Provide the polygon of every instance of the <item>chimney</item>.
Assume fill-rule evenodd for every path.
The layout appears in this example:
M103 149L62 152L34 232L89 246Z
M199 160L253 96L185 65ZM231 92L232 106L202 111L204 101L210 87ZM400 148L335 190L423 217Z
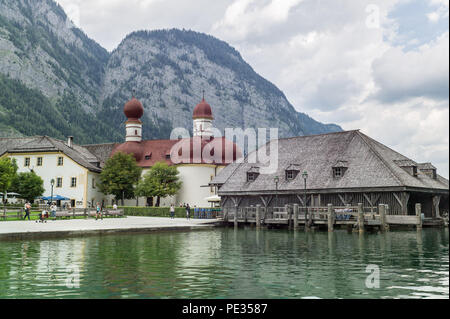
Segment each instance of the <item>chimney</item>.
M67 143L68 147L73 148L73 141L74 137L73 136L69 136L68 138L68 142Z

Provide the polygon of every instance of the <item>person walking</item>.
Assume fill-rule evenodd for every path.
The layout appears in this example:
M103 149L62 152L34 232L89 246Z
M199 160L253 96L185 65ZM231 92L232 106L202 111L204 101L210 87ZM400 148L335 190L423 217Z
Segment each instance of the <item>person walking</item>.
M25 209L25 215L23 219L25 220L28 216L28 220L30 220L30 216L31 204L28 202L27 202L24 207Z
M170 209L170 213L171 219L174 219L175 213L175 211L174 204L171 204Z
M56 219L56 215L57 207L55 203L52 203L51 208L50 206L51 216L52 218Z
M190 220L190 216L191 210L189 204L186 204L186 214L187 220Z
M97 203L96 208L96 220L98 220L99 215L103 221L103 219L101 209L101 207L99 203Z

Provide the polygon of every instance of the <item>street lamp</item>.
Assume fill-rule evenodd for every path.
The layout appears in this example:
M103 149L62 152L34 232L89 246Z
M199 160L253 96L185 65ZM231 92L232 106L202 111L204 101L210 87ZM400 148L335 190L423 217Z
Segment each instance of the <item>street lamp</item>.
M274 180L276 188L276 207L278 207L278 189L279 177L277 176L275 176Z
M302 176L304 180L304 200L305 216L305 220L306 220L308 212L307 211L307 199L306 190L308 174L307 171L304 171L302 174Z
M55 182L54 178L53 180L52 178L50 182L51 184L51 200L50 202L52 205L53 201L53 189Z

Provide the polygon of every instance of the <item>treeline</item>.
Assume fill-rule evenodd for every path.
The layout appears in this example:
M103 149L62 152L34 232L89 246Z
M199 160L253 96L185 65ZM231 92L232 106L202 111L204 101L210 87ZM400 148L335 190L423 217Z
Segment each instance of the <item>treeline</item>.
M75 96L71 93L66 93L57 101L55 105L38 90L28 88L18 80L10 79L5 76L0 74L0 123L7 127L11 127L26 136L40 135L44 135L65 140L67 136L76 136L76 144L84 144L105 142L120 141L123 139L123 132L118 132L110 123L102 121L94 114L89 114L84 111Z

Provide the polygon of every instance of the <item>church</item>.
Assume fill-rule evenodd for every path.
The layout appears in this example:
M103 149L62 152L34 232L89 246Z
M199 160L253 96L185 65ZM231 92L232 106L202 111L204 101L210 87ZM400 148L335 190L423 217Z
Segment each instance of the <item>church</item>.
M98 191L99 176L108 158L119 152L133 155L137 163L143 170L143 176L156 162L163 162L178 169L182 187L177 195L161 199L160 206L179 205L188 203L193 207L208 207L220 201L215 187L209 184L224 167L242 157L242 153L236 144L221 137L214 137L213 114L211 106L203 99L193 110L193 137L184 137L162 140L142 140L142 133L144 129L141 119L144 114L144 108L141 102L134 97L124 105L124 112L127 118L124 143L112 143L89 145L76 145L73 136L64 141L45 136L18 138L0 138L0 156L8 156L15 159L18 165L18 172L27 172L32 170L44 180L45 196L58 195L67 199L72 207L81 208L92 207L98 202L111 206L114 198ZM156 198L137 198L125 201L126 206L154 206Z

